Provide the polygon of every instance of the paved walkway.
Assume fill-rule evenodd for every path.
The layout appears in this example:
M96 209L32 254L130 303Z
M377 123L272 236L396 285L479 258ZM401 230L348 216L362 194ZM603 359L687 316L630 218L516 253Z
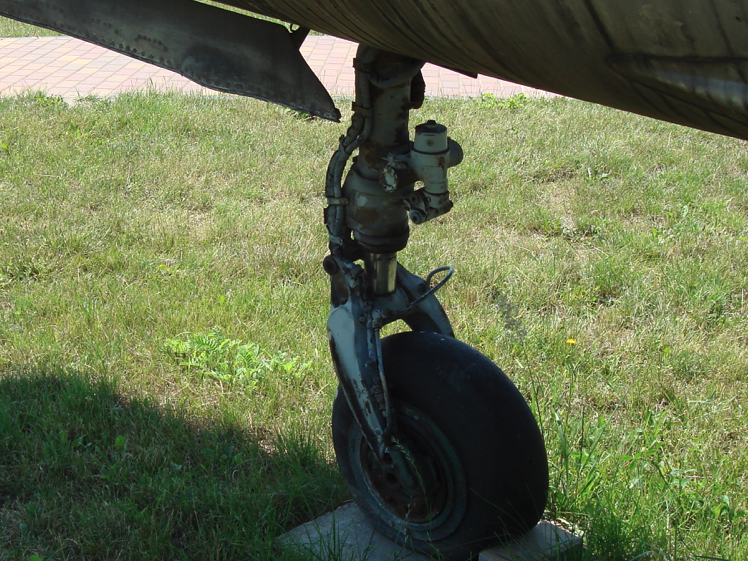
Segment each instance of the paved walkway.
M127 91L151 88L174 91L216 93L194 83L180 75L80 40L68 37L24 37L20 38L0 38L0 94L11 94L29 90L39 90L72 101L90 95L107 96ZM352 60L355 54L356 44L329 36L309 36L300 50L311 67L334 97L353 97L354 79ZM427 63L423 71L426 84L426 95L430 97L478 97L484 93L506 98L521 93L530 96L553 95L516 84L482 76L475 79Z

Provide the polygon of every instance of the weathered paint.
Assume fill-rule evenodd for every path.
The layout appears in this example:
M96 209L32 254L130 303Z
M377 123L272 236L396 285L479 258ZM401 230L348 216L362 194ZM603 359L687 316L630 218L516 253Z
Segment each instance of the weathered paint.
M308 0L222 0L227 3L344 38L471 73L479 73L701 129L744 138L748 137L748 0L628 0L622 3L605 0Z

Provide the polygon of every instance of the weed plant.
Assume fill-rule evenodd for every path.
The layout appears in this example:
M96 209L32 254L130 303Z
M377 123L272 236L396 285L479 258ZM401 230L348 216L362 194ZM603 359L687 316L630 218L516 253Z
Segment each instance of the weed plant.
M345 124L299 119L280 108L245 99L144 93L68 104L40 93L0 99L0 559L283 559L271 544L283 532L341 504L348 498L330 447L329 414L336 383L329 359L325 331L329 288L320 264L326 251L322 196L325 167ZM464 146L466 159L450 176L455 207L448 215L414 229L402 262L421 275L444 263L456 266L455 279L439 293L459 336L502 366L529 401L545 435L551 468L551 494L547 516L586 536L586 560L748 559L748 411L748 151L745 143L572 101L486 98L462 102L429 100L413 121L438 118Z

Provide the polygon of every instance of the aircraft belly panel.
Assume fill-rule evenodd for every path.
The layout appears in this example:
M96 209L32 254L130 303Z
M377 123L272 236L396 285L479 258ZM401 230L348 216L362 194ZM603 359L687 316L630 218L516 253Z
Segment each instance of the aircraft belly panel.
M465 0L343 0L228 0L231 4L324 32L460 70L497 77L541 89L727 135L748 138L748 120L745 67L748 56L748 0L635 0L614 3L607 0Z

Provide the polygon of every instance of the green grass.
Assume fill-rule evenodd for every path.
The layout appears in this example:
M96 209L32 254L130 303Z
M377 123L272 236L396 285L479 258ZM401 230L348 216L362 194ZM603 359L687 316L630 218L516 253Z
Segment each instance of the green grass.
M301 120L283 109L249 100L224 97L189 97L148 93L68 105L39 93L0 101L0 558L26 561L33 553L47 559L280 559L271 542L286 530L342 503L348 495L334 467L328 424L335 384L325 337L328 286L320 264L327 247L322 218L324 169L345 124ZM414 230L402 261L420 275L449 262L458 272L440 295L460 337L500 364L532 404L548 443L552 485L548 516L586 534L589 560L747 558L748 416L748 151L745 143L571 101L483 100L461 102L429 101L414 117L415 123L437 117L465 147L466 160L451 173L456 208L448 215Z
M11 19L3 17L0 17L0 37L23 37L46 36L55 36L60 34L51 30L27 24Z

